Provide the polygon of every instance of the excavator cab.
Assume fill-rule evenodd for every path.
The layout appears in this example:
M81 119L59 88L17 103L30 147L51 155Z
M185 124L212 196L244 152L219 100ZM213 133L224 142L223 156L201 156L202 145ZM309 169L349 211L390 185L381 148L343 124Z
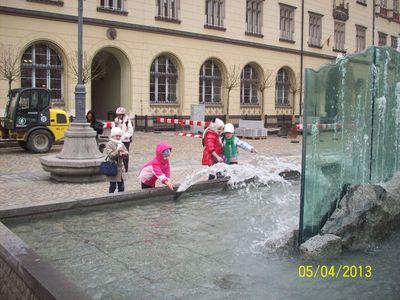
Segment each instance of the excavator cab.
M54 141L58 140L64 137L64 132L69 128L69 120L65 111L50 108L50 91L44 88L21 88L11 90L8 96L8 100L5 117L2 127L9 139L15 139L21 147L35 153L41 153L49 151Z

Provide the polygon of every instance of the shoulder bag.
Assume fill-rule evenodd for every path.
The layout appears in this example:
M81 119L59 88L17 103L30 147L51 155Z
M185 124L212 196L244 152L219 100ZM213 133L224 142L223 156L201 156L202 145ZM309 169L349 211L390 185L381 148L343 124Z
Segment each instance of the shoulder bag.
M100 168L100 173L107 176L116 176L118 173L118 168L116 163L109 160L108 161L109 155L107 155L106 160L101 163Z

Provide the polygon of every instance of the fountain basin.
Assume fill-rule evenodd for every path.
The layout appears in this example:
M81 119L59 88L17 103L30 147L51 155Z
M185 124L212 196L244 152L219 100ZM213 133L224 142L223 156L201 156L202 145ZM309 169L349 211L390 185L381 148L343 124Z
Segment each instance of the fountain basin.
M250 185L243 189L236 190L226 189L224 183L215 187L211 181L194 186L198 191L186 191L177 202L172 201L173 194L162 188L151 191L140 191L135 199L135 193L117 195L122 202L88 207L89 203L79 202L72 205L73 209L47 214L3 219L5 224L45 260L71 280L94 299L219 299L224 298L277 299L319 299L322 291L334 299L370 296L383 296L388 299L394 299L398 295L400 275L397 264L400 235L396 234L378 249L368 252L349 253L334 261L322 262L327 265L372 265L374 278L304 278L300 272L302 266L311 264L296 256L282 260L266 250L264 244L267 239L276 238L297 226L299 183L294 181L290 184L272 183L262 188ZM105 197L95 204L111 202L114 197Z

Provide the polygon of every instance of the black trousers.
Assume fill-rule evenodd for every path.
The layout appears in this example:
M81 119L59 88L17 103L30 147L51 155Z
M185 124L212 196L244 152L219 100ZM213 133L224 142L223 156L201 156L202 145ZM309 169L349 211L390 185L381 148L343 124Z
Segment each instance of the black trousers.
M124 168L125 166L125 171L128 172L129 158L129 156L124 156L123 158ZM130 142L123 142L124 145L128 151L129 153Z
M118 184L118 192L124 192L124 181L121 177L121 181L119 182L110 182L109 193L114 193L115 190Z

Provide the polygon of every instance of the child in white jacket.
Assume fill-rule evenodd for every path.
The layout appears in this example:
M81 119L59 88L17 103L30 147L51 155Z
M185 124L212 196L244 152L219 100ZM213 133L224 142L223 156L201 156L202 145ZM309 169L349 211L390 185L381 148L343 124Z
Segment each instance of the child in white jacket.
M225 157L225 163L230 164L237 164L238 162L238 147L242 148L243 149L252 153L257 153L256 149L254 147L247 143L241 140L234 135L234 128L233 124L229 123L227 123L224 127L224 136L222 140L223 144L223 153Z
M118 107L116 110L115 126L121 128L122 132L122 135L121 140L128 152L129 152L130 144L132 141L134 130L133 124L128 115L126 115L126 109L123 107ZM128 172L129 158L129 156L125 156L123 160L126 172Z

